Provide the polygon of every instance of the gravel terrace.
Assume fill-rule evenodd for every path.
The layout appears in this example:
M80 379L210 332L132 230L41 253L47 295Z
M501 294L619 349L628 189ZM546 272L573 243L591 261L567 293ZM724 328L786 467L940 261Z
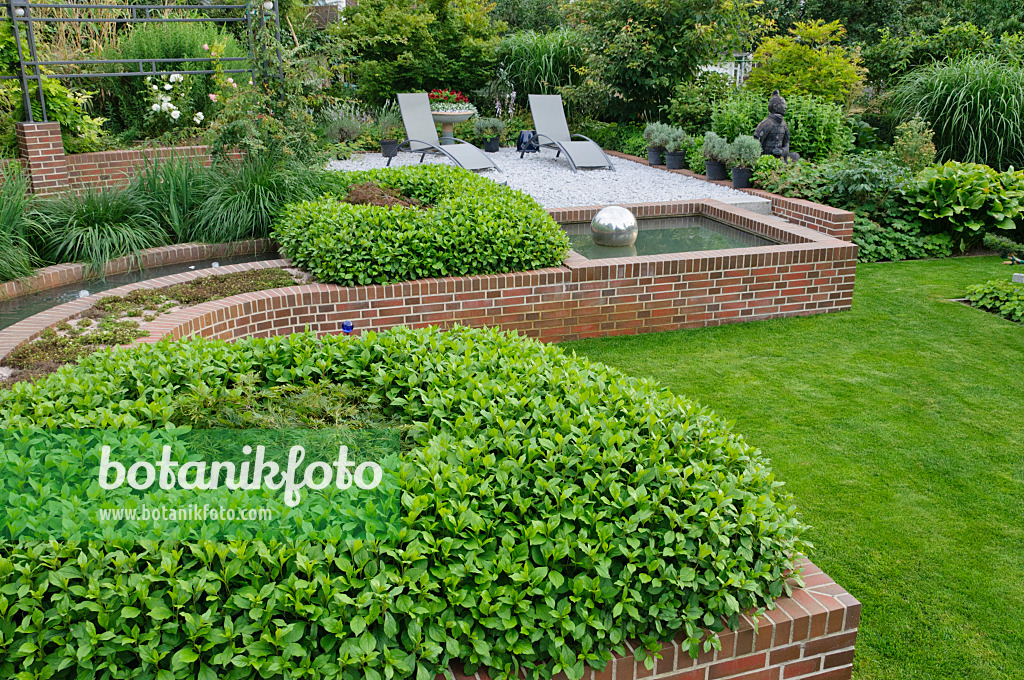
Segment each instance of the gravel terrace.
M546 208L686 200L709 198L732 204L740 204L759 212L758 205L766 201L726 187L668 172L618 158L611 158L615 171L602 169L582 170L574 175L565 157L556 159L554 151L544 150L521 159L513 148L503 148L498 153L488 154L503 172L484 171L485 175L531 195ZM361 170L384 167L387 160L379 153L355 154L350 160L329 162L329 169L338 171ZM392 162L392 167L419 163L419 154L401 153ZM450 162L442 157L428 155L424 163Z

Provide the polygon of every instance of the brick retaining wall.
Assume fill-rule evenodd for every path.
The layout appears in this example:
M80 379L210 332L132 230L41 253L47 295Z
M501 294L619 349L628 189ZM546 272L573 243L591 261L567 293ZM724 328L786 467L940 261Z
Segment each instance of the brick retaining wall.
M788 243L758 247L588 261L573 252L562 267L517 273L429 279L394 284L344 287L320 283L245 294L203 304L163 316L146 326L152 336L144 341L195 336L234 339L251 335L265 337L309 330L319 333L339 333L342 322L350 319L358 330L380 330L399 325L413 326L494 325L551 342L709 326L742 321L840 311L852 305L857 246L787 222L705 199L683 204L685 212L703 214ZM586 220L597 208L565 210L567 219Z
M739 630L720 633L721 650L701 654L694 660L674 641L663 644L655 669L647 669L643 662L637 662L632 654L617 656L601 671L586 670L583 680L849 680L852 676L852 664L861 611L861 604L813 563L802 560L805 587L794 589L792 596L776 600L776 608L767 612L757 623L756 632L752 617L743 614ZM490 680L484 672L469 675L453 667L454 680ZM564 674L558 674L555 679L564 680Z

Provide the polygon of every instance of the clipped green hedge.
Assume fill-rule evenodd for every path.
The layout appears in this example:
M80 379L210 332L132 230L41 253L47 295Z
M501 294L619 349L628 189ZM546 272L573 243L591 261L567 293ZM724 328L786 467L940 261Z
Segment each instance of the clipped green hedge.
M426 204L427 208L351 205L331 196L287 206L272 232L285 255L320 281L345 285L382 284L433 277L458 276L525 271L561 265L568 250L568 240L563 231L533 198L463 169L443 164L343 173L339 173L332 190L343 197L349 186L372 181Z
M587 664L599 669L627 639L639 639L650 648L681 630L692 655L701 647L702 627L737 626L740 611L765 605L787 592L785 576L797 552L806 548L794 508L761 453L732 431L727 421L647 380L633 378L544 344L489 329L399 330L319 339L307 334L226 343L206 340L148 345L97 353L34 384L19 383L1 395L4 426L159 427L178 421L184 400L217 400L255 386L334 382L365 391L366 399L410 424L414 446L400 455L403 515L397 538L367 542L304 543L48 544L0 545L0 672L5 677L223 679L283 677L428 680L455 659L504 679L522 669L544 679L563 669L570 678L581 678Z
M992 280L985 283L971 286L967 289L966 298L975 306L1003 317L1017 323L1024 323L1024 284L1016 283L1005 280Z

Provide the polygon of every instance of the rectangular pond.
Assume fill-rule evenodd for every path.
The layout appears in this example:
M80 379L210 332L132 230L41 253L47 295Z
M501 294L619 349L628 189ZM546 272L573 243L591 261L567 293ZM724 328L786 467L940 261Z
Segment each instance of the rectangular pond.
M571 248L580 255L591 260L717 250L778 245L779 242L700 214L638 219L639 233L636 241L632 246L616 247L599 246L592 242L590 222L570 222L562 225L570 240Z

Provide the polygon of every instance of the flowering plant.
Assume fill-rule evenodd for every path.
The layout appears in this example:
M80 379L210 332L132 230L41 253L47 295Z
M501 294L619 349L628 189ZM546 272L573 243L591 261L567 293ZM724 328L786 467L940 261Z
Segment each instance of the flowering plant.
M477 109L470 103L468 99L462 92L445 89L436 89L430 91L428 94L431 110L435 112L469 112L476 113Z
M204 120L204 115L201 111L193 112L191 102L192 81L181 73L171 73L145 77L145 92L150 103L149 110L149 122L152 127L163 130L191 122L195 126L201 126Z

